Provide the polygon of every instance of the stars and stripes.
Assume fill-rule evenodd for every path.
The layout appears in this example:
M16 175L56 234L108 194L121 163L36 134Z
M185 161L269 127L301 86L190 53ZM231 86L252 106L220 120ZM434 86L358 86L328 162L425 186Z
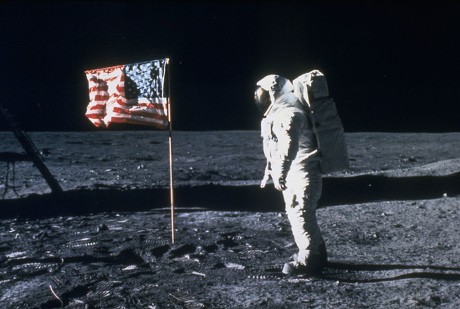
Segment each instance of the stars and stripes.
M151 126L162 129L168 128L168 102L167 97L164 92L164 81L166 66L169 59L162 59L139 63L120 65L111 67L85 71L89 86L89 95L90 101L85 114L88 119L97 127L105 127L110 125L110 123L126 123Z

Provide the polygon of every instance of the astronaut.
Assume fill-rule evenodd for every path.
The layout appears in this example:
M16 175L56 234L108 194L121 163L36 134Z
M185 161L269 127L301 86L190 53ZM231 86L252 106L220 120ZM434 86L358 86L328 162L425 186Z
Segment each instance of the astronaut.
M315 134L312 129L312 123L306 112L305 107L293 93L293 85L289 80L276 74L272 74L265 77L257 83L258 88L255 92L255 102L257 106L264 114L261 124L261 132L264 154L267 159L265 174L261 183L262 188L266 186L267 181L271 178L276 189L282 192L285 204L286 213L290 223L295 242L298 248L298 253L294 255L294 261L285 263L282 272L288 275L319 275L327 262L327 256L326 247L317 220L316 213L317 203L322 193L322 177L319 164L319 158Z

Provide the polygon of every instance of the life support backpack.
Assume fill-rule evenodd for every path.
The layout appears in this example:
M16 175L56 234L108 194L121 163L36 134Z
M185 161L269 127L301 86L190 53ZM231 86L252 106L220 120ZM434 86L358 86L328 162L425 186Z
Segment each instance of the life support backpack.
M320 158L320 162L321 170L323 174L331 173L349 168L349 160L343 125L337 110L334 99L330 97L326 78L323 73L317 70L313 70L298 77L293 81L294 93L304 105L311 118L313 125L313 129L317 139Z

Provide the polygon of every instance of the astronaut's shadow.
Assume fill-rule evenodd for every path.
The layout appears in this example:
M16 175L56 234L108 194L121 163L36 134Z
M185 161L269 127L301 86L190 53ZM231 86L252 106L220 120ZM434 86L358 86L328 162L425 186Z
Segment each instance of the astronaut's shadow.
M460 268L429 265L417 265L395 264L366 264L346 263L333 261L329 261L323 274L322 279L351 283L371 283L416 278L455 281L460 281Z

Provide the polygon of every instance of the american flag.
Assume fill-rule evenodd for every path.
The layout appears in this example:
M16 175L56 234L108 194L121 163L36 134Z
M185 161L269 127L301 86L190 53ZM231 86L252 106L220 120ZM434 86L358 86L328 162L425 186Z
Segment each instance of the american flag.
M110 67L85 71L89 86L89 95L90 101L85 114L88 119L97 127L107 127L112 123L126 123L152 126L161 129L167 128L168 124L168 102L167 97L164 91L164 79L168 59L160 59L146 62L114 66Z

